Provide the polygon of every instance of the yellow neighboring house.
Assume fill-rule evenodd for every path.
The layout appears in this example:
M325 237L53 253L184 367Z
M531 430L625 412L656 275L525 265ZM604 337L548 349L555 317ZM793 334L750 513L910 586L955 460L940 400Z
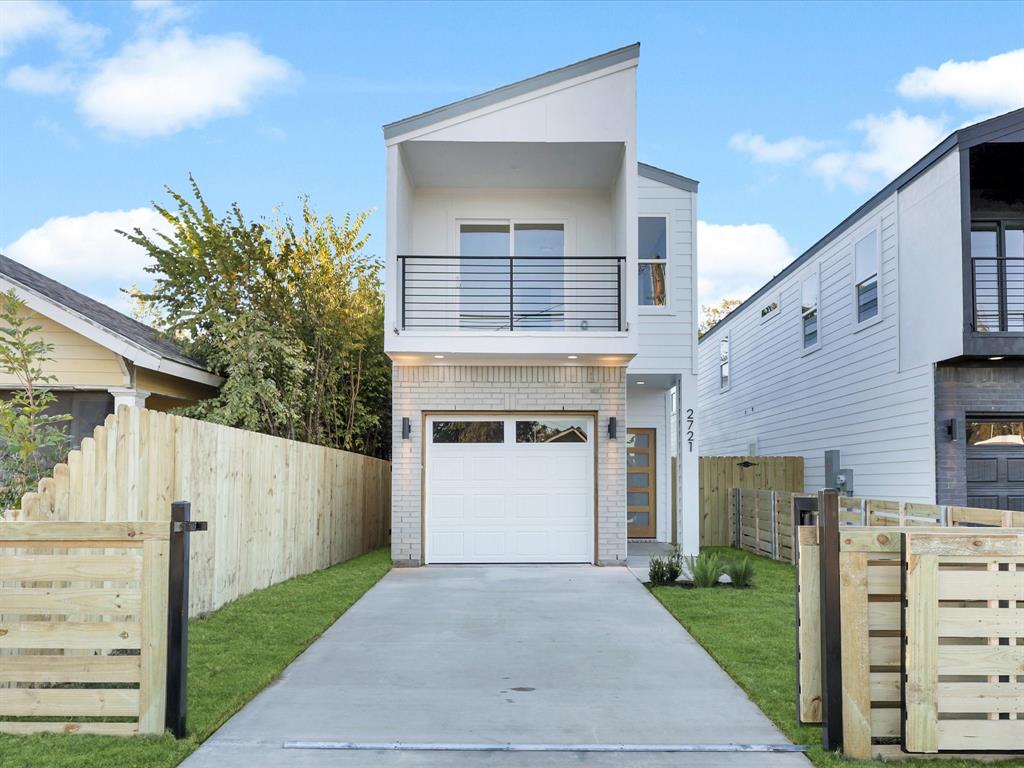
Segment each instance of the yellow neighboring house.
M57 412L71 414L69 429L75 446L121 404L141 406L160 411L191 404L215 394L224 379L209 372L202 363L185 355L179 347L154 329L0 254L0 292L14 291L26 305L43 338L54 347L51 361L45 365L46 372L55 378L50 385L58 397ZM19 385L15 379L0 371L0 398Z

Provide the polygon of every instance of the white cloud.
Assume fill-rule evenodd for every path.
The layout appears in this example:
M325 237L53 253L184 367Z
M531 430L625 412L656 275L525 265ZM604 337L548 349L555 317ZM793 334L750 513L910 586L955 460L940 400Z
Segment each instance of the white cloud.
M88 52L101 42L107 31L94 25L74 20L67 8L57 2L43 2L39 0L9 0L3 3L0 15L0 56L7 56L20 43L37 38L47 38L54 39L61 51L68 55L80 55Z
M733 135L729 143L731 148L751 155L755 161L765 163L792 163L803 159L824 147L825 143L812 140L802 136L794 136L775 142L770 142L762 135L749 132L741 132Z
M79 216L64 216L51 218L38 227L29 230L3 249L4 254L56 280L124 311L126 304L118 289L136 283L149 286L152 278L143 269L149 262L148 253L114 231L120 229L130 232L138 226L148 233L155 229L166 231L167 223L157 212L149 208L137 208L129 210L98 211Z
M114 134L139 138L173 133L188 127L200 126L216 118L246 112L252 100L265 90L289 79L292 69L281 59L265 54L244 38L236 36L193 37L184 30L176 30L163 40L146 39L128 44L115 56L99 63L96 73L84 83L78 97L78 108L88 122Z
M4 81L7 86L16 90L37 94L60 94L72 88L72 79L66 67L60 64L45 67L36 67L29 65L16 66L7 73Z
M722 225L699 221L697 230L699 253L699 299L701 304L717 304L724 299L746 299L794 259L792 250L783 236L769 224Z
M946 133L944 120L928 118L920 115L909 116L900 109L885 115L869 115L853 123L851 127L863 133L862 149L855 151L844 150L822 154L811 163L811 170L823 178L830 187L838 183L860 192L883 180L893 178L906 169L941 141Z
M191 8L170 0L132 0L132 8L141 15L144 20L144 24L150 28L157 28L183 20L191 15Z
M919 99L953 99L964 107L997 111L1007 111L1024 106L1024 48L992 56L982 61L946 61L937 68L919 67L902 77L897 86L899 93L905 97Z

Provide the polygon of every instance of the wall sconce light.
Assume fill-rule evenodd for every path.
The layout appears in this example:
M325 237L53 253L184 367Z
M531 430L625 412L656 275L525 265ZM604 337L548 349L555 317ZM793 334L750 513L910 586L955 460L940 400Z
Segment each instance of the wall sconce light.
M617 418L613 416L609 418L608 427L608 435L609 439L617 439Z
M948 436L951 441L956 442L958 439L958 430L957 421L954 417L947 421L946 430Z
M410 439L411 433L411 422L409 417L402 417L402 439L406 440Z

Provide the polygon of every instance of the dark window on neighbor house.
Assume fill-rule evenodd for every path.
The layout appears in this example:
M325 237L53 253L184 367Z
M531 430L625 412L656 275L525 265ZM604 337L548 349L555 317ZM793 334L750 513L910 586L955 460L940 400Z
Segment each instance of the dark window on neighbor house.
M504 439L504 425L502 421L434 421L432 431L432 441L436 444L467 443L502 443Z
M820 285L819 274L817 270L804 279L801 285L801 329L803 346L806 350L814 348L819 344L819 301Z
M569 418L565 419L516 420L516 443L587 443L587 423L585 419L578 419Z
M725 336L720 342L720 358L719 362L720 378L720 388L724 390L728 388L731 382L730 375L730 364L731 344L729 336Z
M1024 180L1024 142L992 142L969 148L971 226L970 251L974 296L974 329L980 332L1024 332Z
M876 229L859 239L854 246L854 256L855 288L857 311L857 322L863 322L879 315L879 255L878 230Z

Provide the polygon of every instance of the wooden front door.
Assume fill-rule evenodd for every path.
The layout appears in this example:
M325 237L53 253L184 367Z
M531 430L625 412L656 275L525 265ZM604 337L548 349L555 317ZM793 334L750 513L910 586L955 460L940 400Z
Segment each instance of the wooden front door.
M655 442L656 430L652 428L627 429L627 535L631 538L654 538L656 534L656 465Z

